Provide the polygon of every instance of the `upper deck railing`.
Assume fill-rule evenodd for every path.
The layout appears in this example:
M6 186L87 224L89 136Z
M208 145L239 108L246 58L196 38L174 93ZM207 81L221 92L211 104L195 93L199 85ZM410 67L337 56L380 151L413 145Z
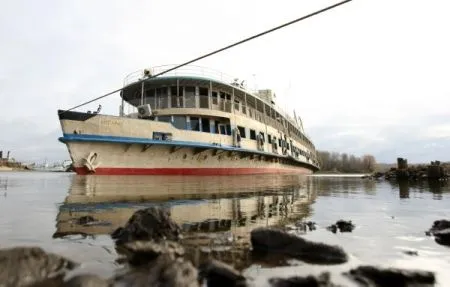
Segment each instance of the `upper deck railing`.
M200 66L192 65L187 65L161 75L161 77L166 76L183 76L202 77L218 81L227 84L232 85L245 91L248 93L254 94L257 92L254 90L250 90L248 87L247 81L246 79L242 85L242 79L237 78L214 69L209 68ZM149 70L151 75L155 75L173 68L177 65L162 65L146 69L142 69L129 74L125 77L124 82L124 86L131 84L138 81L144 77L144 71Z

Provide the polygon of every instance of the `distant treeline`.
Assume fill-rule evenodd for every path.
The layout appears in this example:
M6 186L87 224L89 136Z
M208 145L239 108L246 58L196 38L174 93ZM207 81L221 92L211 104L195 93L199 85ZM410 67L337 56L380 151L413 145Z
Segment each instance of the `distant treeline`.
M318 151L319 156L319 160L321 164L321 172L331 172L354 173L361 173L374 172L376 168L376 161L374 156L370 155L363 155L362 157L358 157L352 154L323 151Z

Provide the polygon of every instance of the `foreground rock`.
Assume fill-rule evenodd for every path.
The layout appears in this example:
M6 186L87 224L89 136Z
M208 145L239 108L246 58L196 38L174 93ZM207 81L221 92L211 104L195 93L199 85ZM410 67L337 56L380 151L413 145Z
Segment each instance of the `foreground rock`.
M450 246L450 221L446 220L438 220L434 222L432 227L427 231L426 230L426 235L430 236L431 235L435 236L435 241L439 244L443 245Z
M298 259L308 263L321 264L338 264L348 262L348 257L341 247L312 242L300 237L286 233L280 230L269 228L256 228L251 233L251 242L253 247L256 252L275 253L280 253L286 256Z
M119 246L117 248L118 253L125 255L127 262L132 265L137 266L145 264L150 262L154 260L159 256L164 254L168 256L172 259L177 259L175 258L181 257L185 254L185 250L181 245L176 242L168 241L161 242L149 241L132 241Z
M77 266L75 262L60 256L50 253L45 252L44 250L38 247L16 247L14 248L4 249L0 250L0 286L27 286L52 278L62 276L64 275L66 271L71 270Z
M372 266L361 266L346 273L345 275L359 283L362 286L394 286L398 287L409 286L434 286L436 280L433 272L409 270L395 269L396 268L388 269L383 269Z
M139 287L144 286L177 287L197 287L201 285L198 279L198 270L188 261L186 261L181 258L173 259L167 255L161 255L156 260L149 264L134 268L124 274L116 276L114 279L114 286L126 286Z
M316 277L311 275L304 277L299 276L287 278L273 278L269 279L269 283L274 287L294 287L299 286L310 287L332 287L337 286L330 282L330 274L327 272L325 272Z
M115 230L111 235L118 245L133 241L139 241L152 240L158 242L163 240L178 241L180 237L181 228L170 218L170 212L161 208L155 207L148 208L136 211L128 221L124 227L121 227Z
M234 287L243 286L247 286L246 279L236 270L230 266L222 262L215 260L211 260L199 266L200 272L200 277L202 281L206 281L207 286L223 287L227 286Z
M352 232L355 227L352 223L351 221L339 220L334 224L326 228L334 233L336 233L338 229L341 232Z

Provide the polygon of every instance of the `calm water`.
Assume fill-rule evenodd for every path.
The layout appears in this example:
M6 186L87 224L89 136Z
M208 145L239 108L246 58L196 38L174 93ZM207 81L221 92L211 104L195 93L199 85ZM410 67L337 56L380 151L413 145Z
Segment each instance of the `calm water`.
M69 173L1 172L0 177L0 247L23 245L36 245L83 263L77 273L94 271L106 277L111 275L120 266L114 262L117 257L113 243L108 234L117 227L124 224L136 209L156 204L170 208L173 219L181 225L186 233L187 241L197 248L198 256L213 255L219 259L231 261L243 269L245 274L254 278L256 284L262 285L268 277L317 273L323 270L329 270L335 274L361 264L373 264L388 267L413 268L435 271L441 286L450 285L450 249L436 243L424 233L436 219L449 218L450 188L446 185L430 186L426 183L411 185L398 185L383 181L369 181L354 177L314 176L259 176L183 177L179 176L127 177L114 176L84 177ZM298 261L289 261L289 266L275 267L266 262L250 262L244 253L235 250L247 244L250 229L260 226L293 225L300 220L312 220L318 224L317 230L303 235L308 239L342 246L351 258L349 263L335 266L308 265ZM324 228L339 219L352 220L357 228L351 233L332 233ZM90 226L80 226L73 220L85 215L90 215L100 222ZM405 255L404 250L418 251L418 256Z

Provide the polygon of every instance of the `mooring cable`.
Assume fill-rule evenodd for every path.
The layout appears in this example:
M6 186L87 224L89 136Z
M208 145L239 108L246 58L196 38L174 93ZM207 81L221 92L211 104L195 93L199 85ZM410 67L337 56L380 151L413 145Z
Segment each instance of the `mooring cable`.
M152 78L154 78L174 70L187 65L205 58L228 49L246 42L257 38L269 33L273 32L277 30L293 24L324 12L352 1L353 0L345 0L316 11L296 19L286 23L273 28L252 36L239 41L227 46L191 60L156 74L137 81L132 84L137 84ZM123 90L125 87L121 88L113 91L71 108L60 112L59 115L64 113L101 99Z

